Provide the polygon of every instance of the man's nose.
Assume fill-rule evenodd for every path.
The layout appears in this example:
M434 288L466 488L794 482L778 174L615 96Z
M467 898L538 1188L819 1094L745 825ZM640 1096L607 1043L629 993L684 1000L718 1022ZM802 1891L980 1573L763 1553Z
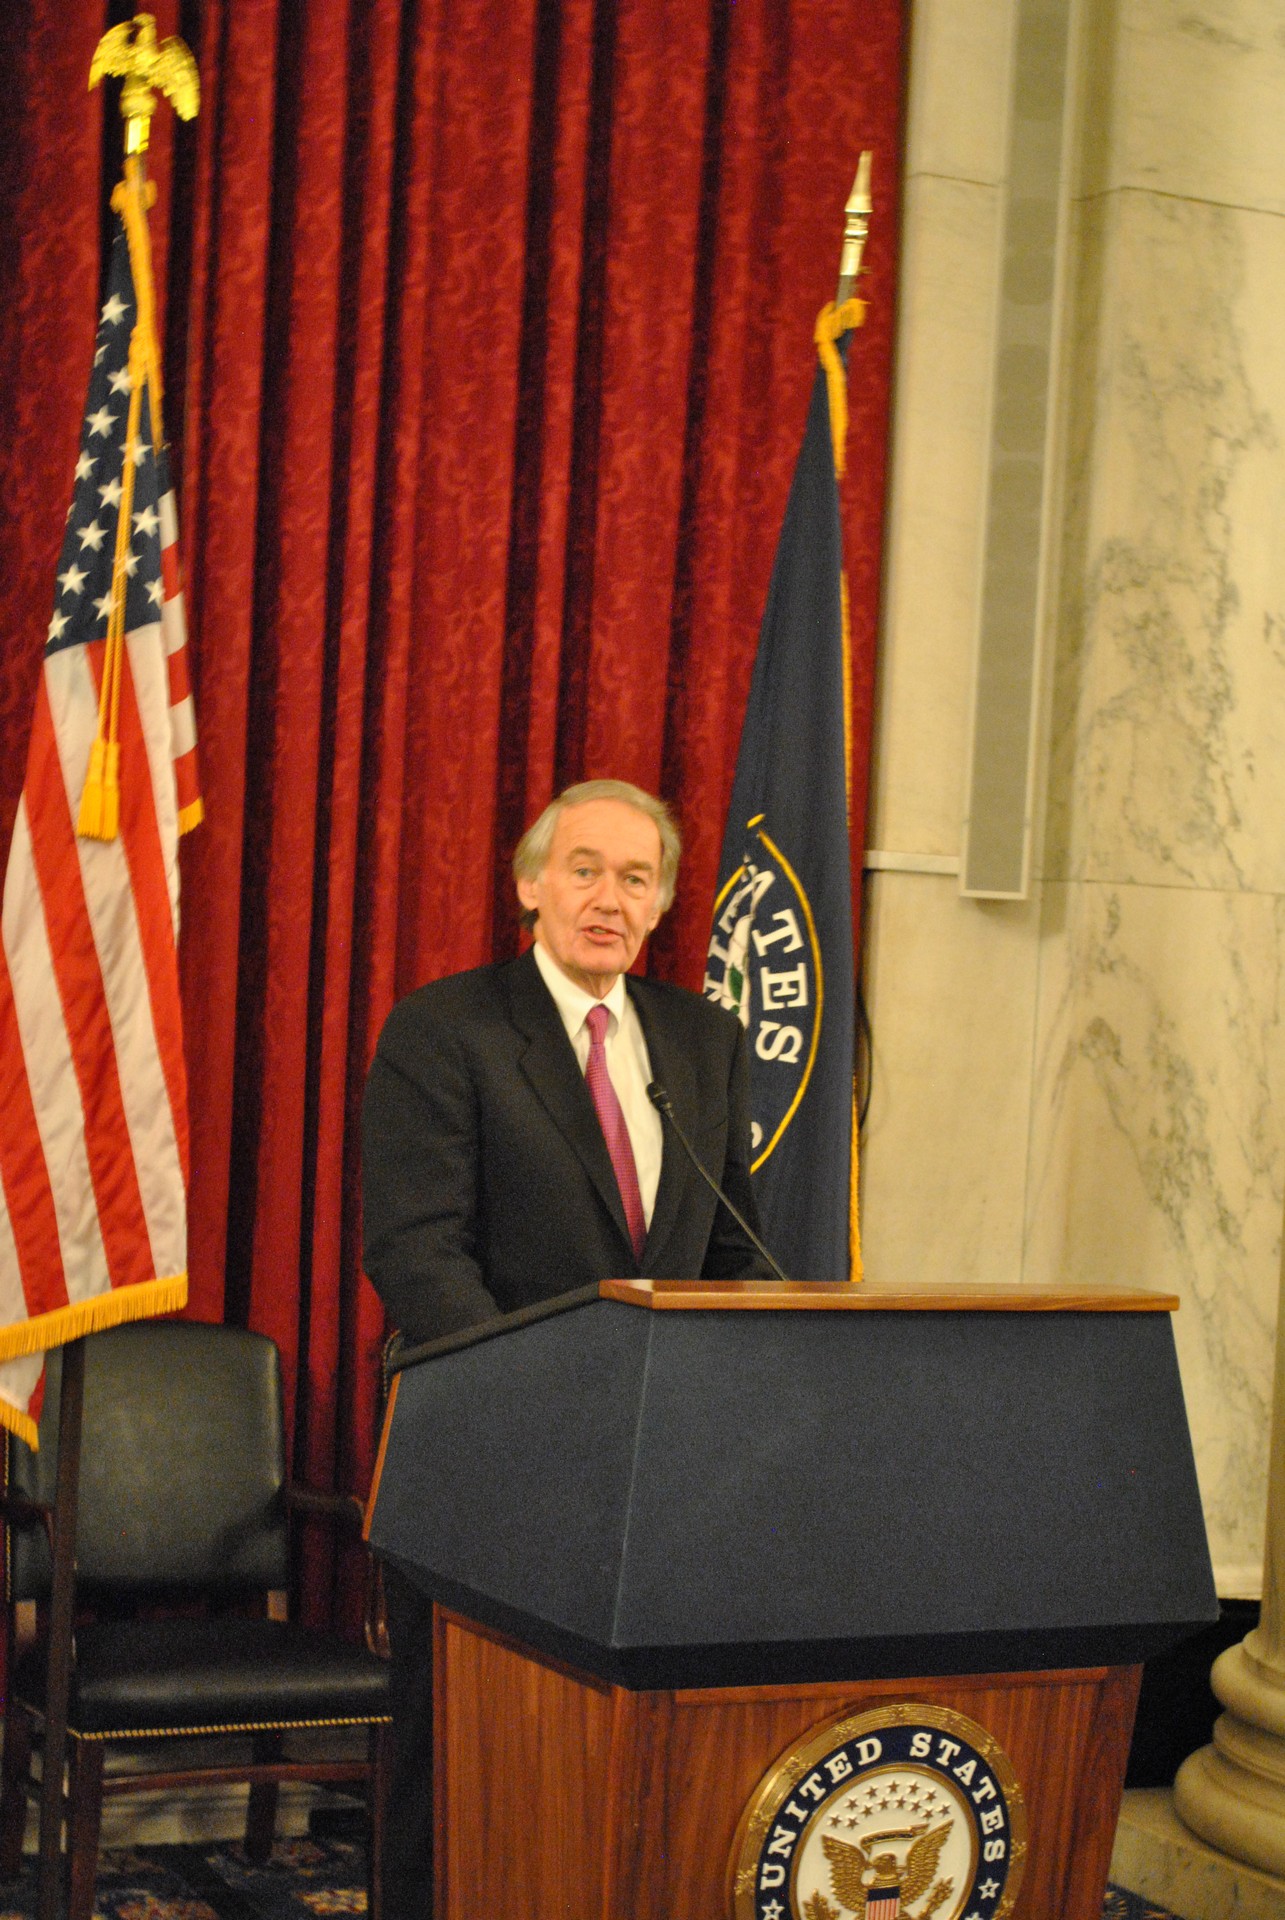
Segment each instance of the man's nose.
M619 887L616 878L612 874L602 873L598 878L593 894L593 903L600 912L619 912Z

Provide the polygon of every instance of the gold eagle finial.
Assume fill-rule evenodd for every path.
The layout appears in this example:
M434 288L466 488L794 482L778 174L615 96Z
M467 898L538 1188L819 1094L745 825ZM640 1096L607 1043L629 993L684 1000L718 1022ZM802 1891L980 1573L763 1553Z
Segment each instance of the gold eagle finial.
M99 41L90 66L89 85L92 90L105 75L123 76L121 111L126 121L126 154L143 153L148 146L151 117L155 110L157 91L165 94L180 117L191 120L199 110L200 92L197 65L187 45L175 35L157 43L154 16L145 12L110 29Z

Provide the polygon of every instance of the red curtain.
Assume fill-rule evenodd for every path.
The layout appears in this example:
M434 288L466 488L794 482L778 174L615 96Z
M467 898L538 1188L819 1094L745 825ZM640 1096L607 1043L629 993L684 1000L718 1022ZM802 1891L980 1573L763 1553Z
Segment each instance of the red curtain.
M391 1000L421 981L516 949L510 854L525 820L567 780L612 773L675 799L688 839L679 901L653 941L652 970L699 985L717 860L760 613L812 380L814 313L834 289L844 202L862 146L873 148L876 207L863 285L870 315L850 354L851 434L844 523L853 606L858 793L866 780L893 311L902 20L895 0L173 0L156 7L160 32L180 30L198 55L204 98L194 129L157 114L155 247L188 587L207 822L184 843L182 956L192 1105L191 1312L267 1330L282 1347L300 1476L364 1489L372 1463L382 1312L359 1270L357 1119L366 1063ZM0 800L12 820L92 344L105 197L119 164L115 103L81 98L97 34L127 9L61 0L0 0L0 26L20 108L0 158L5 286L0 502L9 567L0 580Z

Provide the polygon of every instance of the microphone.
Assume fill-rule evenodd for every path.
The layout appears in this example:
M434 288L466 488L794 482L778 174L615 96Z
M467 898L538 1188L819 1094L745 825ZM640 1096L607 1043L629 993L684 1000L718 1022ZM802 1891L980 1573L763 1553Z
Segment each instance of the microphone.
M696 1154L677 1119L667 1089L657 1081L652 1081L646 1088L647 1098L672 1128L692 1165L700 1175L767 1263L778 1280L788 1285L786 1276L773 1256Z

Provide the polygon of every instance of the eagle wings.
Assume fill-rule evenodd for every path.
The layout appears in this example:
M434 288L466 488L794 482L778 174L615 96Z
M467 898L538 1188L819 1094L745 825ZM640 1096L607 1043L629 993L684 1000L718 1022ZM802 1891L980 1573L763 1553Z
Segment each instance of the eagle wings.
M832 1889L839 1900L856 1914L858 1920L865 1920L868 1895L873 1890L870 1879L881 1860L894 1860L891 1854L870 1852L885 1836L876 1835L864 1842L853 1845L822 1835L822 1846L831 1871ZM901 1883L901 1902L905 1909L930 1887L952 1823L948 1820L941 1825L930 1829L927 1822L919 1829L907 1855Z
M143 13L108 30L98 42L91 65L89 83L91 89L105 76L123 76L126 82L162 91L182 118L191 119L199 106L199 83L195 61L185 43L174 35L157 43L154 16Z

